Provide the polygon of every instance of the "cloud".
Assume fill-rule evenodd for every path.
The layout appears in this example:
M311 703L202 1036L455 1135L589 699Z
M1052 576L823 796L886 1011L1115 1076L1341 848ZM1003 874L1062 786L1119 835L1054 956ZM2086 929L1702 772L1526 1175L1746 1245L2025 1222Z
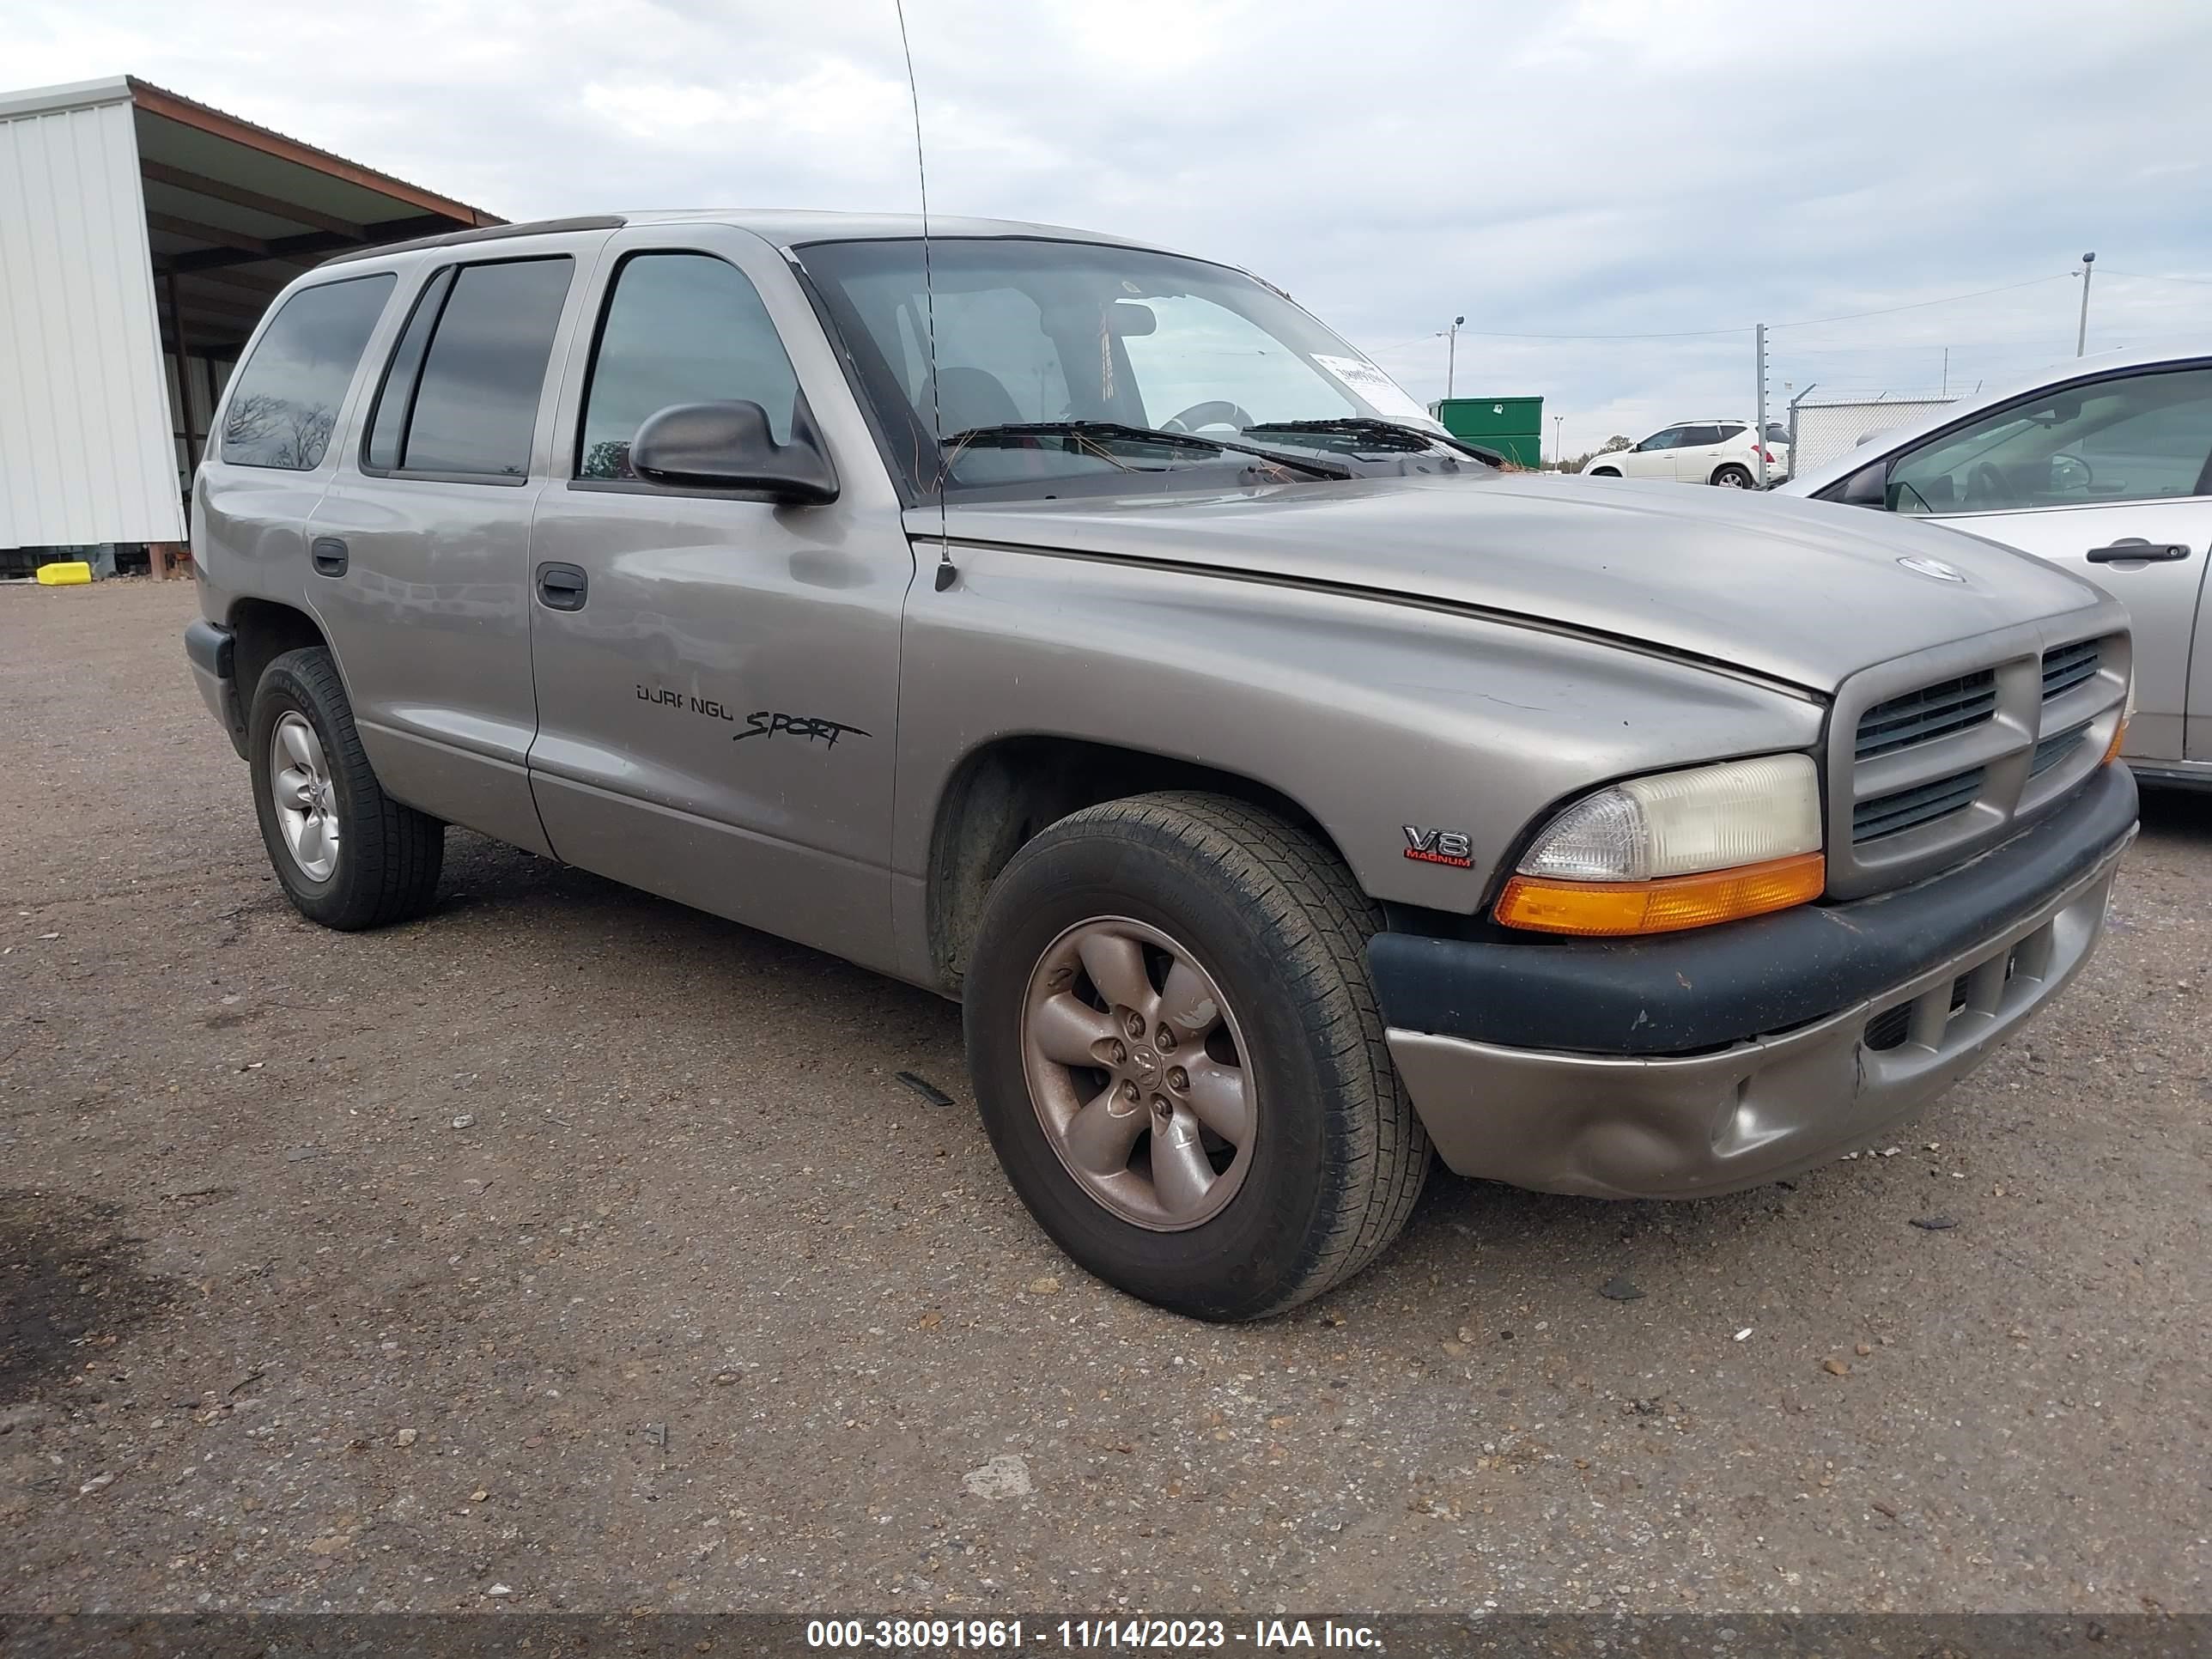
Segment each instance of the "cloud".
M1691 415L1748 411L1754 391L1748 326L1871 311L2046 276L2038 285L1920 311L1774 332L1771 388L1923 389L1973 385L2071 354L2081 250L2097 248L2092 346L2208 331L2212 289L2117 274L2212 276L2212 117L2196 82L2212 52L2212 9L2172 4L2104 7L2087 28L2078 3L2021 0L1749 8L1717 0L1566 0L1551 7L1350 8L1287 0L1067 6L908 0L934 208L1109 229L1249 265L1364 345L1424 400L1444 391L1444 325L1462 313L1458 390L1545 395L1571 451ZM127 71L514 218L626 206L738 205L912 210L916 199L905 68L890 0L678 4L642 0L459 0L276 12L239 0L204 0L187 30L156 0L111 0L99 8L42 8L10 22L9 79L26 85ZM1651 335L1741 326L1741 333L1601 341L1509 339L1514 334Z

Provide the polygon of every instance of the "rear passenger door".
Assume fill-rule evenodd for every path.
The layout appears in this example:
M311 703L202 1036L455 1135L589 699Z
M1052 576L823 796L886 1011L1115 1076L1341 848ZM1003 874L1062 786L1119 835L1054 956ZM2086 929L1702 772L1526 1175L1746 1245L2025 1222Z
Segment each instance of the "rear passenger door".
M544 389L604 231L434 251L421 257L407 312L334 481L309 522L310 586L343 671L365 749L387 792L422 810L543 854L549 851L530 793L525 764L537 722L531 671L529 538L533 501L544 483L550 416Z
M890 853L901 613L915 567L890 478L805 295L780 255L759 237L735 228L687 224L623 230L602 255L589 314L570 349L561 399L554 477L538 501L529 557L541 580L532 620L538 731L530 759L537 804L555 853L565 861L878 968L891 966ZM806 410L838 473L839 499L822 506L786 506L729 491L654 485L629 468L629 445L644 420L672 404L740 400L759 404L781 443Z

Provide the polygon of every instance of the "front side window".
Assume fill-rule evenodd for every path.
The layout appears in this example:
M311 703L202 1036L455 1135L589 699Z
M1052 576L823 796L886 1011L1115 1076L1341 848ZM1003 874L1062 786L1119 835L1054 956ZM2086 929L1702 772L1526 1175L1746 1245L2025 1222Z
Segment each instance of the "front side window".
M532 434L551 349L571 277L574 260L565 257L461 265L440 273L426 286L397 344L371 422L362 463L371 469L519 483L527 473Z
M232 464L299 471L312 470L322 462L334 429L338 410L374 325L396 284L395 274L384 272L301 289L284 302L234 380L225 409L222 436L222 459Z
M2013 511L2200 495L2212 487L2212 368L2140 374L2038 395L1984 415L1899 459L1890 468L1887 505L1893 511L1918 514Z
M797 252L855 364L891 456L916 489L1052 494L1071 481L1134 489L1156 474L1155 487L1194 487L1207 468L1244 468L1249 458L1199 444L1160 443L1114 434L1008 431L1040 423L1079 422L1262 444L1285 422L1385 420L1439 433L1443 429L1382 371L1280 294L1241 272L1187 258L1105 245L1015 238L932 240L927 285L921 243L902 240L816 244Z
M1689 428L1678 427L1668 428L1652 435L1635 447L1637 453L1652 453L1681 447Z
M590 372L576 460L577 478L605 481L633 479L629 451L637 429L653 415L676 404L748 400L763 407L775 441L788 442L799 397L799 385L779 334L752 283L735 267L708 253L671 252L633 254L621 266L608 300Z

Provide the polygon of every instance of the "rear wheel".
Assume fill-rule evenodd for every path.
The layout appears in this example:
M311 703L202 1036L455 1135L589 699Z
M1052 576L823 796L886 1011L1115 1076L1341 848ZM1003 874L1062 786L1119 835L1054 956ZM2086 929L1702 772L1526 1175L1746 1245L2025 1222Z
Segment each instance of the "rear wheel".
M1306 831L1275 815L1222 796L1173 793L1112 802L1064 818L1022 848L993 888L964 988L968 1045L981 1116L1011 1182L1039 1223L1079 1265L1122 1290L1174 1310L1217 1321L1255 1318L1289 1309L1355 1274L1399 1235L1418 1197L1430 1158L1426 1137L1398 1084L1365 967L1364 944L1382 921L1339 860Z
M1717 487L1746 489L1753 488L1754 481L1748 470L1740 465L1730 464L1717 469L1710 482Z
M252 694L248 749L258 817L272 867L287 896L301 914L329 927L352 932L412 919L429 909L442 862L443 824L385 794L362 749L337 668L326 649L309 647L285 653L268 665Z

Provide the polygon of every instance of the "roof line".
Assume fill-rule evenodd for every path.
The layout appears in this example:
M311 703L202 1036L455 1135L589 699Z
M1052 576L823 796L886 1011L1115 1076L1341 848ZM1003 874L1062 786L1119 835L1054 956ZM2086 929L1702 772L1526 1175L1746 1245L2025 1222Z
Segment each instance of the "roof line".
M475 226L501 225L506 222L482 210L423 189L132 76L120 78L137 109L194 128L407 204L424 211ZM48 95L75 90L92 91L112 87L112 82L86 83L82 88L50 88Z
M0 119L126 101L131 97L131 77L118 76L77 82L64 83L0 94Z

